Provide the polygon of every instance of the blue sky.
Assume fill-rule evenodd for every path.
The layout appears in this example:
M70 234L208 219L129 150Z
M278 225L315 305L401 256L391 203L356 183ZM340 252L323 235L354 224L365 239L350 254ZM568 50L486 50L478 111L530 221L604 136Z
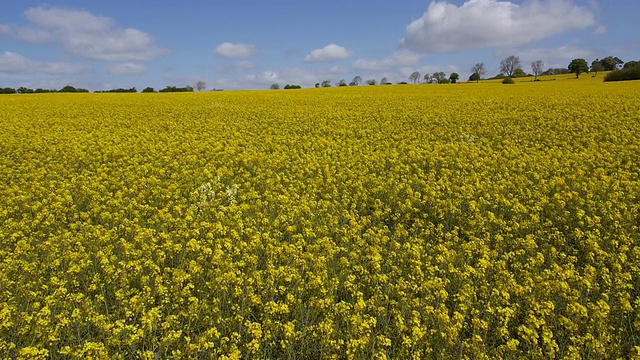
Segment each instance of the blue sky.
M543 60L546 67L566 67L572 58L585 58L589 63L595 58L613 55L625 61L640 60L640 39L636 16L640 13L640 1L632 0L498 0L398 1L385 0L311 1L278 0L272 3L253 0L221 1L77 1L66 0L51 2L24 0L3 2L0 14L0 87L59 88L68 84L93 90L151 86L155 88L192 85L199 80L205 81L208 89L265 89L273 83L311 86L326 79L336 85L341 78L349 82L357 75L366 80L387 77L391 82L407 81L410 73L457 72L466 80L473 65L483 61L490 76L498 73L500 59L510 55L519 56L526 72L533 60Z

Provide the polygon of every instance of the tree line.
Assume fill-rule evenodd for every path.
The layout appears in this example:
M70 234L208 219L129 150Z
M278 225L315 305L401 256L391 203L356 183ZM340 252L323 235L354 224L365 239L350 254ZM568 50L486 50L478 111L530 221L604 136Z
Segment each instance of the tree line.
M60 89L41 89L43 88L32 89L24 87L14 88L8 87L0 88L0 94L27 94L50 93L89 93L89 90L81 88L77 88L71 85L67 85ZM202 91L206 89L206 83L203 81L199 81L193 86L188 85L184 87L168 86L162 89L156 91L153 87L146 87L140 92L145 93L151 93L160 92L164 93L169 92L185 92ZM108 90L97 90L93 93L137 93L138 91L135 86L129 89L119 88ZM221 91L218 89L214 89L211 91Z

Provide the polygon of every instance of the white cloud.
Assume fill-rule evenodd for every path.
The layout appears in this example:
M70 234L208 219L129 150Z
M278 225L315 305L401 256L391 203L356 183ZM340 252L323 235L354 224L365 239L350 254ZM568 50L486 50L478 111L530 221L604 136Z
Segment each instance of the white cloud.
M599 26L591 33L594 35L599 35L606 34L608 29L607 28L606 26L602 25L603 26Z
M137 61L154 59L167 53L167 50L155 45L151 35L137 29L117 27L112 19L102 16L98 16L86 11L44 7L40 6L26 10L25 14L28 21L38 27L34 29L26 29L17 34L20 39L33 42L41 42L45 40L50 40L60 43L64 49L70 53L94 60L119 61ZM46 33L50 34L51 38L47 39Z
M400 42L404 48L422 52L452 52L490 47L519 46L572 30L582 29L595 24L594 13L588 8L575 5L569 0L533 0L520 5L508 1L488 0L470 0L459 6L443 1L433 1L422 17L407 26L405 35Z
M257 53L257 47L252 44L234 44L229 42L225 42L217 46L215 50L215 53L220 56L228 58L249 58L254 57Z
M346 59L352 56L352 52L341 46L334 44L329 44L323 48L314 50L309 54L305 58L305 62L329 62L333 61Z
M11 29L10 26L4 24L0 24L0 34L9 34L11 33Z
M256 67L256 66L253 62L247 61L241 61L236 64L236 65L238 68L245 69L252 69Z
M144 65L136 63L128 62L124 62L126 63L122 63L110 66L108 70L110 74L137 74L142 73L147 70Z
M378 71L410 66L414 65L420 61L422 57L421 55L409 50L399 50L390 57L382 60L359 59L353 64L353 68L358 71Z
M74 64L59 62L43 62L29 59L19 54L11 52L5 52L0 55L0 73L11 74L46 74L50 75L71 74L77 74L87 71L84 66Z
M15 36L16 37L21 40L33 43L47 43L53 41L54 37L52 33L41 29L37 29L32 27L28 27L16 31Z

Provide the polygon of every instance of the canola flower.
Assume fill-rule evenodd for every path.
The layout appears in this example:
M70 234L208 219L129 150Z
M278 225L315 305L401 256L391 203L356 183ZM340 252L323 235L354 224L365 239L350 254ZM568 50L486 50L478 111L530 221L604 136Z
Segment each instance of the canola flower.
M441 86L390 86L279 91L176 94L58 94L0 97L0 358L173 358L482 359L505 358L630 358L640 356L640 94L637 82L612 84L569 80L504 86L490 83Z

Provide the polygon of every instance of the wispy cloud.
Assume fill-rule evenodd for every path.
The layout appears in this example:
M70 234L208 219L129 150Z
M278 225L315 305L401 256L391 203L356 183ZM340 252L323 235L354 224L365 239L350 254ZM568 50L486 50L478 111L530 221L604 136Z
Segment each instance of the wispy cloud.
M77 74L85 72L87 70L86 66L62 62L50 62L33 60L19 54L11 52L5 52L0 55L0 73L9 74L45 74L49 75L72 74Z
M230 58L249 58L253 57L257 54L258 50L256 45L250 44L237 44L226 42L219 45L215 48L215 53L221 57Z

